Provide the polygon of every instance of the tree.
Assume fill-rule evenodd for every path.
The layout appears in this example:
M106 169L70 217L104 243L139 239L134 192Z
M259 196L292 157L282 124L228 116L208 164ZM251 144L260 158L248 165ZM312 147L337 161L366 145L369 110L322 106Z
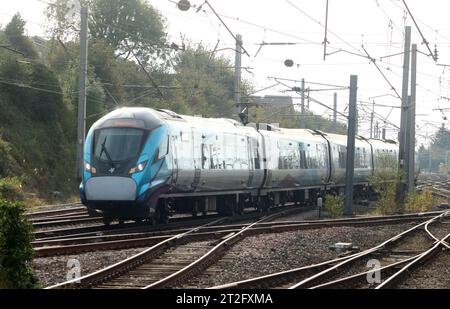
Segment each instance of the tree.
M165 21L161 15L150 5L142 0L79 0L83 6L88 6L90 11L89 29L92 39L103 41L114 49L117 57L123 57L127 60L134 55L147 65L152 60L165 60L166 55L165 48L166 41L165 36ZM79 23L78 6L78 0L55 0L47 7L47 15L52 29L55 36L63 40L67 38L72 39L78 36Z
M431 165L433 170L437 170L440 163L447 163L447 157L450 153L446 152L450 150L450 131L443 126L439 128L439 129L432 138L430 147L431 159Z
M20 14L16 13L8 24L5 28L4 32L10 42L14 48L21 52L27 57L32 58L36 58L37 54L30 39L24 35L25 27L26 22L22 19Z
M450 150L450 131L443 126L439 128L439 129L432 138L432 142L431 147L435 149Z
M182 51L177 54L173 61L177 79L184 92L185 100L190 110L195 114L200 114L207 117L227 117L231 118L234 104L234 75L230 61L224 58L213 55L209 51L200 45L196 47L188 46L185 51ZM245 87L243 87L243 92L246 92Z
M32 72L30 75L30 79L34 86L41 90L30 90L32 94L32 98L27 109L31 112L30 115L33 119L44 122L55 122L64 112L62 92L56 75L48 68L44 64L32 64Z

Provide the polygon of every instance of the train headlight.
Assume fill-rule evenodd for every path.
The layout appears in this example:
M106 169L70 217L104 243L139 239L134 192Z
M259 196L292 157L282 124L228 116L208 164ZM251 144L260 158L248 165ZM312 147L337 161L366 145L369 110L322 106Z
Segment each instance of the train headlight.
M134 167L130 169L129 174L132 174L143 171L145 168L147 164L147 161L145 161L140 163Z
M84 164L85 170L93 174L97 173L96 172L96 168L92 166L87 162L85 160Z

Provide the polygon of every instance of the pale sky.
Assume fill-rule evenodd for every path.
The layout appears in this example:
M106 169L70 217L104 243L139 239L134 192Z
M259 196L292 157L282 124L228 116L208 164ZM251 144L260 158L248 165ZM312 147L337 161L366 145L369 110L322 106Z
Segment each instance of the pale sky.
M381 57L403 52L404 25L412 26L412 42L418 44L419 51L429 54L427 49L403 3L399 0L329 0L328 33L327 53L337 52L323 59L323 49L326 0L208 0L233 33L238 33L243 36L244 46L250 56L242 55L242 66L251 68L243 73L243 77L252 81L257 90L276 84L268 76L299 80L303 78L308 82L348 86L351 73L358 75L358 100L377 103L375 111L382 127L382 118L389 116L387 120L399 126L400 116L398 107L391 110L391 106L400 106L400 101L378 70L368 59L349 53L364 54L361 44L377 62L380 68L398 93L402 93L402 74L403 56L399 55L388 58ZM432 58L419 53L418 57L417 92L417 137L420 143L426 143L425 134L431 135L443 122L449 128L450 120L444 120L441 112L432 109L450 107L450 83L450 67L436 65ZM195 7L185 12L179 10L175 3L179 0L146 0L166 17L170 41L181 43L181 35L195 44L200 42L213 49L219 39L219 49L229 47L234 49L234 40L206 4L197 14ZM450 26L448 19L450 4L448 0L406 0L408 5L432 51L437 48L439 55L438 64L450 64ZM28 35L44 35L45 17L43 13L46 4L38 0L3 0L0 9L0 24L5 25L17 10L27 22ZM359 134L368 137L370 105L359 103L360 125ZM312 97L332 107L333 91L310 92ZM338 90L338 110L345 113L348 102L348 90ZM291 92L282 92L286 87L281 85L258 93L258 95L298 95ZM317 114L329 117L331 112L317 104L311 102L310 109ZM262 41L269 43L295 43L295 45L263 46L255 57ZM395 139L397 132L389 125L386 137ZM229 49L220 53L234 61L234 51ZM289 68L282 63L287 59L292 59L295 64ZM328 89L331 87L309 84L311 89ZM191 4L197 7L202 4L203 0L190 0ZM287 86L301 86L297 83L285 81ZM450 118L450 109L444 113Z

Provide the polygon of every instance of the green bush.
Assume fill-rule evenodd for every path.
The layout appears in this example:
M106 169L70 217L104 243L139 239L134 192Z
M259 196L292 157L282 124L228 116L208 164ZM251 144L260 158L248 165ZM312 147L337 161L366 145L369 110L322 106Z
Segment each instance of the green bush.
M0 179L0 199L11 201L22 201L24 198L24 193L22 189L22 181L20 178L16 177L6 177L8 178L4 178Z
M329 213L332 218L336 218L342 216L343 212L344 202L344 198L343 196L339 196L328 194L325 196L325 200L324 204L325 210Z
M0 288L33 288L38 287L36 279L28 263L32 261L33 255L33 248L31 243L33 239L32 227L24 214L25 208L22 202L11 202L0 199Z
M388 215L398 213L403 211L403 207L396 201L396 183L390 183L383 186L383 190L376 191L379 196L377 203L377 207L375 213L382 215Z
M434 197L433 196L431 191L430 190L426 190L422 192L416 192L408 193L406 200L405 207L405 211L408 212L422 212L430 210L438 202L436 198Z
M396 184L402 182L403 174L398 168L398 163L396 158L387 154L379 154L375 159L375 170L374 175L369 176L369 182L374 191L377 193L379 198L375 212L377 214L385 215L403 212L403 204L396 202Z

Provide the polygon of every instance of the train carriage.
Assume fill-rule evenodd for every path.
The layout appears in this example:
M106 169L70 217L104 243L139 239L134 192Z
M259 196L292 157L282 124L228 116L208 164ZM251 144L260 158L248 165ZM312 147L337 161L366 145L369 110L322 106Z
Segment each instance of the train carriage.
M103 117L94 124L87 135L84 154L85 166L80 191L81 199L90 212L102 212L106 224L114 218L139 220L146 219L156 219L166 222L170 212L200 212L214 211L228 215L241 212L246 207L254 207L263 210L273 205L282 204L287 201L302 202L312 201L318 191L343 186L345 176L346 136L305 129L285 129L267 125L243 125L231 119L185 116L166 110L156 110L148 108L121 108ZM368 182L368 176L372 174L375 162L374 155L384 151L395 154L396 144L383 141L357 138L355 148L355 185Z

